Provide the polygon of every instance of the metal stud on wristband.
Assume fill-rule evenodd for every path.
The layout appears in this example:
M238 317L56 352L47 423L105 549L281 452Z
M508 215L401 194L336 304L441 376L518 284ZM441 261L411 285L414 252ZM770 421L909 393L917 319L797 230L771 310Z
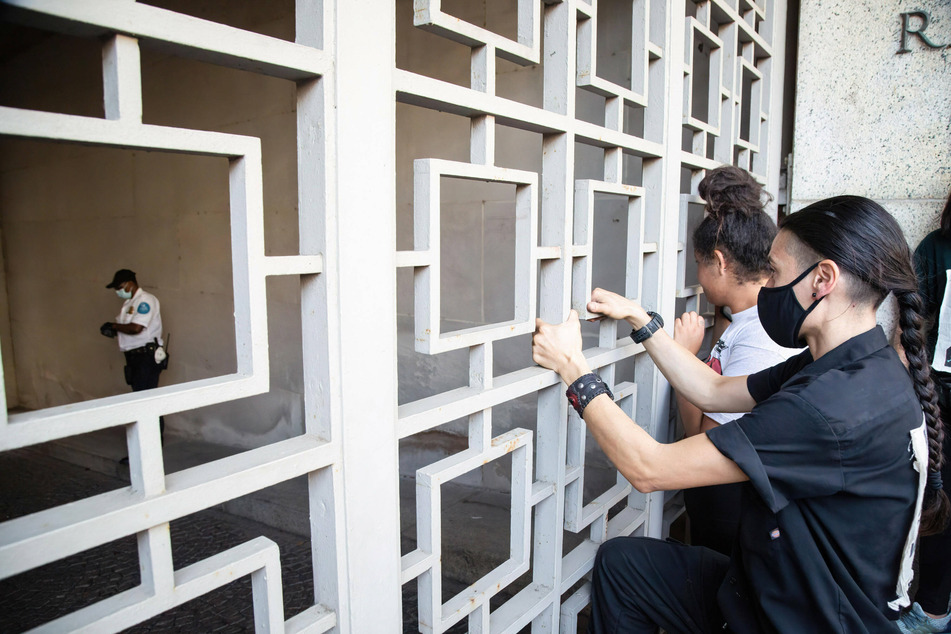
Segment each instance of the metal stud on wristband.
M590 373L584 375L570 384L566 391L566 395L570 403L581 417L585 408L595 397L601 394L607 394L613 401L613 393L599 376L594 373Z

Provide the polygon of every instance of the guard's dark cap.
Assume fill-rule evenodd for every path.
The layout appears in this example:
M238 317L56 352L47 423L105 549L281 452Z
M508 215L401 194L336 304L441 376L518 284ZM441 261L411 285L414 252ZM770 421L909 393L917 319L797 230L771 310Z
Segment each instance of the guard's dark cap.
M128 269L121 269L115 272L112 282L105 287L108 288L117 288L122 284L128 281L132 281L137 283L136 278L136 274L132 271Z

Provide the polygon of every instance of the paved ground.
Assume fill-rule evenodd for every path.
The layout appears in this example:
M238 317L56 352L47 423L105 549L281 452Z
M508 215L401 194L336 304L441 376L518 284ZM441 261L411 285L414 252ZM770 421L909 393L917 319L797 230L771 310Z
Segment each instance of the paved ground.
M135 537L131 536L0 581L0 634L23 632L139 584L138 557ZM228 513L217 507L172 522L170 527L174 564L178 569L264 534L279 545L281 555L285 619L312 605L312 568L307 538ZM0 522L128 485L121 468L112 476L27 449L0 453ZM178 632L197 633L254 631L250 579L246 577L128 630L130 632ZM473 522L507 523L508 513L491 493L472 491L454 493L461 516L444 518L446 547L458 546L452 556L466 568L466 579L443 578L446 599L500 563L503 556L479 551L471 530L461 531L451 529L454 522L471 529ZM403 586L403 632L418 632L416 584ZM411 484L403 483L404 515L411 515ZM416 533L412 524L403 528L403 549L406 553L415 546L406 536ZM491 527L483 526L478 532L505 530L503 543L507 543L507 525ZM455 633L467 631L465 620L450 631ZM506 597L500 596L493 603L493 608Z
M0 581L0 632L5 634L27 630L139 584L138 560L135 537L127 537L34 570ZM183 567L263 534L279 545L281 553L285 618L304 610L312 604L312 569L307 539L212 508L171 523L171 535L175 568ZM122 480L25 450L0 453L0 478L3 493L0 497L0 521L13 518L124 486ZM250 577L246 577L133 628L129 632L181 632L196 633L253 631ZM404 632L417 632L415 584L404 587ZM457 591L462 589L462 584L454 584Z

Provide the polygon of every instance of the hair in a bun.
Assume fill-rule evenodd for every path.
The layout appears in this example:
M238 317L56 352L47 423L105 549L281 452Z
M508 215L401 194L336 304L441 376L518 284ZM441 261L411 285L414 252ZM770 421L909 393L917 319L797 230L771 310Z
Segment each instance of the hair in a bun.
M773 198L747 171L729 164L709 171L699 185L699 195L705 199L707 214L693 232L694 252L703 263L713 260L714 250L719 250L732 265L738 282L754 281L769 276L768 254L777 230L774 221L764 212L764 205Z
M715 218L732 213L739 213L747 216L751 216L763 211L764 204L772 200L772 196L764 192L763 187L745 170L728 164L708 172L699 185L699 194L706 202L706 212Z

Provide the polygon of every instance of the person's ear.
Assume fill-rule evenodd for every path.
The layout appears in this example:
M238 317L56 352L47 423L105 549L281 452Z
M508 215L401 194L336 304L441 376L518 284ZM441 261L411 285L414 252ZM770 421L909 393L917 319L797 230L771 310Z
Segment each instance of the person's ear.
M814 274L813 279L812 296L818 300L832 293L840 281L841 276L841 272L837 264L831 260L827 259L821 261L816 268Z
M713 254L713 258L716 265L716 270L721 276L726 274L726 271L728 267L727 261L722 251L718 249L714 249Z

